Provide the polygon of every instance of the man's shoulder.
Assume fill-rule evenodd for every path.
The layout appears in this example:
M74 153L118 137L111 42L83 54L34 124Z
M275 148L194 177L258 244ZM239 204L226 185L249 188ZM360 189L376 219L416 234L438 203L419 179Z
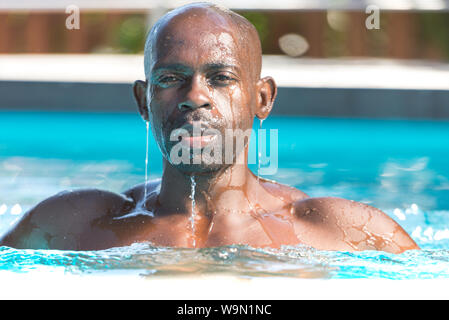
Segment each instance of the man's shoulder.
M101 215L119 213L128 207L133 205L133 200L124 194L115 193L110 191L95 189L79 189L77 190L63 191L55 195L44 200L38 204L29 211L28 215L45 216L52 219L56 219L60 216L66 214L80 218L84 216L87 217L94 218Z
M312 218L316 219L319 218L327 220L332 219L338 219L340 223L352 225L362 225L367 223L370 218L385 219L389 219L387 215L377 208L356 201L335 197L310 197L296 202L295 205L297 216L305 219Z
M147 194L151 194L151 193L159 190L160 189L161 179L157 179L155 180L149 181L146 183L142 183L134 186L130 188L123 192L124 195L133 199L136 203L140 201L144 197L145 189L146 187Z
M294 202L302 200L309 198L307 194L297 188L282 184L278 182L271 180L261 178L261 182L263 187L274 196L279 197L290 200L290 202Z
M132 209L134 205L133 200L125 195L97 189L80 189L71 191L64 191L57 194L44 200L26 212L20 220L0 241L0 245L5 245L20 248L55 248L49 242L53 239L61 237L65 239L76 238L91 227L92 221L107 216L119 215Z
M380 210L372 206L351 200L334 197L319 197L315 198L309 198L295 202L296 217L301 221L316 227L329 230L337 235L343 241L355 250L382 250L397 253L412 249L420 249L402 227L389 216Z

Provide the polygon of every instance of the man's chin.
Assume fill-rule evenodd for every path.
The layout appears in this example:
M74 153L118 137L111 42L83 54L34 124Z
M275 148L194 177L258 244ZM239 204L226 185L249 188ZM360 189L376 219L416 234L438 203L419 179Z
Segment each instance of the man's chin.
M226 165L220 164L213 164L215 163L209 164L205 163L195 164L181 164L183 163L175 165L172 164L175 168L181 172L186 175L207 175L212 174L218 172L226 167Z

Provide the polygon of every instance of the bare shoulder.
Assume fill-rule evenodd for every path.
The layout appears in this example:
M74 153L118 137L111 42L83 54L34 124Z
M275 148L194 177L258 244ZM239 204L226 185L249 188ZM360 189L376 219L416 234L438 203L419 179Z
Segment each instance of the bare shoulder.
M333 197L320 197L318 198L310 198L299 201L295 203L296 215L300 221L326 229L335 234L336 239L339 239L355 251L360 250L380 250L393 253L400 253L407 250L420 249L417 245L401 226L385 213L374 207L354 201Z
M151 193L159 190L161 182L161 179L157 179L155 180L149 181L145 187L145 183L137 184L139 185L134 186L123 192L124 195L131 198L136 202L140 201L144 196L145 188L146 186L147 191L149 194Z
M74 191L64 191L44 200L28 211L24 215L18 223L0 240L0 244L17 248L46 249L72 249L76 250L79 246L79 239L83 233L91 228L92 221L108 215L113 216L131 210L134 205L132 199L124 195L102 190L94 189L83 189Z
M261 178L262 185L266 190L272 194L277 197L281 197L287 199L290 203L298 201L309 198L309 196L305 193L296 188L286 185L279 183L275 181Z

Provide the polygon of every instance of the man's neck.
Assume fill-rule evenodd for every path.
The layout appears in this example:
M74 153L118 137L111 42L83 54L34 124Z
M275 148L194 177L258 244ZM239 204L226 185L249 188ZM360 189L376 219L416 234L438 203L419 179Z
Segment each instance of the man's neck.
M198 214L205 215L212 215L217 213L236 209L235 206L241 211L249 211L257 202L258 189L260 188L257 177L250 171L246 164L234 164L225 168L213 172L194 174L185 173L179 170L168 163L164 163L164 167L159 198L159 202L164 212L172 212L190 214L194 211Z

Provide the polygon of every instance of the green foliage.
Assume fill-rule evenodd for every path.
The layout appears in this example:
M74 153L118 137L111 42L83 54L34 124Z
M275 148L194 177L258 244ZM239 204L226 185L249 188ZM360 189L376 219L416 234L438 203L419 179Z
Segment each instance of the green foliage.
M118 29L118 43L120 47L121 51L128 53L137 53L142 51L144 44L146 32L145 19L141 16L134 16L126 19L121 23Z
M420 36L425 42L429 42L434 45L438 48L442 50L443 54L449 59L449 13L445 12L430 12L420 14L419 24Z
M241 12L238 14L240 14L253 24L258 32L262 45L263 48L265 43L264 44L265 39L267 39L269 32L269 20L267 14L262 13L258 12Z
M326 25L324 32L323 46L324 48L324 57L337 57L346 55L345 38L346 34L344 32L340 32L333 29Z

